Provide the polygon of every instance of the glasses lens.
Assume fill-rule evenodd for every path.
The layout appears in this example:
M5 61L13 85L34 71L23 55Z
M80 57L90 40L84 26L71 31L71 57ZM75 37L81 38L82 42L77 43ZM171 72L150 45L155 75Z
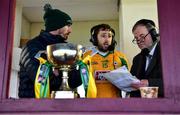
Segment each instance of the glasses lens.
M149 33L148 33L144 36L142 36L138 39L140 40L138 40L135 38L131 41L135 44L137 44L138 41L141 42L145 40L145 39Z

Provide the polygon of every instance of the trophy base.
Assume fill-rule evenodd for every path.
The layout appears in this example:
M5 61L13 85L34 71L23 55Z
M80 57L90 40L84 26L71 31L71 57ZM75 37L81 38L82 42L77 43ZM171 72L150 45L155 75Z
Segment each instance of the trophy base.
M51 98L60 99L74 99L75 98L75 94L74 91L53 91L51 95Z

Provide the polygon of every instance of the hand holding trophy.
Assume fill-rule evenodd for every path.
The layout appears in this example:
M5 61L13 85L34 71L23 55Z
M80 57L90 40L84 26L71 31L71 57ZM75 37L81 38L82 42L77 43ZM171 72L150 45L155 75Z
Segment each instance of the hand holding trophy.
M48 45L47 48L47 53L48 61L52 64L54 68L59 69L61 72L62 70L62 81L61 85L59 89L59 91L53 91L51 95L52 95L52 98L75 98L75 94L73 90L69 87L68 81L69 75L68 77L68 72L71 71L71 67L76 61L81 54L81 50L79 49L83 46L79 45L75 45L70 43L57 43L59 44Z

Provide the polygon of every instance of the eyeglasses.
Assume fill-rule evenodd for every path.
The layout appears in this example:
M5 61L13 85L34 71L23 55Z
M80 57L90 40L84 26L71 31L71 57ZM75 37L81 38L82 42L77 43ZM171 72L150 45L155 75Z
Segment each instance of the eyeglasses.
M137 44L138 42L139 41L142 42L140 41L144 41L144 40L147 36L149 33L149 32L144 36L140 36L140 39L138 40L135 38L132 40L132 43Z

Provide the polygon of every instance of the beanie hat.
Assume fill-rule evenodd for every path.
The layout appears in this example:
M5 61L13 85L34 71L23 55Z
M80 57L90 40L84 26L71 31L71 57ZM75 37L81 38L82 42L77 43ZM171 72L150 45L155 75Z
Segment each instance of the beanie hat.
M51 5L50 4L46 4L44 7L44 9L45 13L43 17L45 22L45 30L49 32L50 31L56 30L70 24L70 25L72 24L72 20L70 16L64 12L57 9L52 9Z

